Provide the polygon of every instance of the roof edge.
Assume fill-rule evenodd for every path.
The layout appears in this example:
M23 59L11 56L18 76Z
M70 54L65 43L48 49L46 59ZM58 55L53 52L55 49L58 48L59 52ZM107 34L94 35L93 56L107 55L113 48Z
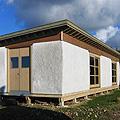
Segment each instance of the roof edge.
M89 38L95 42L101 45L112 52L118 55L120 59L120 53L115 50L111 47L105 43L101 41L97 38L93 36L76 25L67 19L66 19L64 20L63 20L47 24L35 27L28 29L24 29L26 30L19 31L4 35L0 36L0 41L8 39L15 37L19 37L20 36L25 35L36 32L41 31L42 31L58 27L67 26L75 30L80 33Z
M64 20L63 20L51 23L47 24L32 28L23 30L21 31L19 31L8 34L0 36L0 41L5 40L3 39L8 39L14 37L18 37L19 36L28 34L36 32L45 30L50 29L57 27L59 27L67 25L67 21L69 20L66 19Z
M67 25L71 28L77 31L91 39L95 42L96 42L106 48L112 51L113 52L114 52L119 55L120 58L120 53L115 50L111 47L97 38L93 36L79 27L73 23L71 21L67 20Z

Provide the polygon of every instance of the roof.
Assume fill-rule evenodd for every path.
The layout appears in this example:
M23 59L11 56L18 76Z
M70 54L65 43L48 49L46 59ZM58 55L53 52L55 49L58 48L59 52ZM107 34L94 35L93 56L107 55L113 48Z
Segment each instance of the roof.
M24 30L12 33L0 36L0 46L3 46L16 43L17 41L18 43L18 38L20 43L20 41L22 42L30 40L39 38L44 37L50 36L58 33L61 31L62 31L67 34L68 34L73 37L79 39L79 40L91 45L97 48L106 52L119 58L120 58L120 53L115 50L111 47L106 44L95 37L91 35L85 31L68 20L67 19L65 20L60 21L52 23L51 23L44 25L43 25L36 27Z

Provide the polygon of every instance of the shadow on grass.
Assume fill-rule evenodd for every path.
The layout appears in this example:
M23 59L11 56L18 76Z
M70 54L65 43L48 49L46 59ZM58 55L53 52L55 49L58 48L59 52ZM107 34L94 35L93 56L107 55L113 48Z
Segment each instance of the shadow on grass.
M37 108L33 108L21 106L7 106L4 108L0 109L0 120L71 120L71 118L70 118L64 114L59 112L55 112L50 110L45 110Z

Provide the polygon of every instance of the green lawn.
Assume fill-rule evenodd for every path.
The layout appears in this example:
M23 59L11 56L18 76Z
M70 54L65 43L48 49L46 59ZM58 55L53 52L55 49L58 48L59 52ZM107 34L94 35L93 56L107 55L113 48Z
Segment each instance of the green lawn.
M120 101L117 99L120 98L120 90L116 90L118 91L113 91L115 92L107 95L103 95L98 97L94 97L92 100L88 100L88 101L81 105L80 106L78 102L78 105L76 107L66 108L57 109L57 111L63 112L64 113L71 118L75 120L83 120L81 119L85 120L96 119L101 120L105 119L103 120L120 120Z
M92 98L92 100L85 101L72 105L70 105L66 108L55 107L36 105L25 105L27 104L20 106L9 106L11 107L5 106L0 106L0 118L4 119L8 120L7 119L11 118L14 120L18 120L16 119L22 120L31 119L31 120L36 118L36 120L38 119L38 120L43 118L45 120L49 120L53 119L58 120L70 120L70 118L74 120L95 120L93 119L100 120L120 120L120 90L118 90L113 93Z

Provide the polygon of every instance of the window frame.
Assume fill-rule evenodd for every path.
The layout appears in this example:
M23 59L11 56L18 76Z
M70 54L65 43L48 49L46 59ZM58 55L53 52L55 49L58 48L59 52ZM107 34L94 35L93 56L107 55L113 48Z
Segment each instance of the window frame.
M94 76L94 84L93 84L91 85L90 83L90 88L95 88L100 87L100 56L92 53L90 53L89 57L89 61L90 59L90 57L94 57L94 65L90 65L89 63L89 70L90 68L90 67L94 67L94 75L91 75L90 73L90 77L93 76ZM95 58L99 59L98 60L98 66L95 65ZM98 77L98 84L95 84L96 82L96 77ZM98 75L96 75L96 68L98 68ZM90 63L90 61L88 62ZM91 71L90 70L90 72L91 72ZM90 80L91 82L91 79Z
M116 69L112 68L112 71L116 71L116 75L113 75L112 73L112 85L117 85L117 63L118 62L112 61L112 64L116 64ZM113 83L113 77L115 77L116 79L115 83L114 81Z

